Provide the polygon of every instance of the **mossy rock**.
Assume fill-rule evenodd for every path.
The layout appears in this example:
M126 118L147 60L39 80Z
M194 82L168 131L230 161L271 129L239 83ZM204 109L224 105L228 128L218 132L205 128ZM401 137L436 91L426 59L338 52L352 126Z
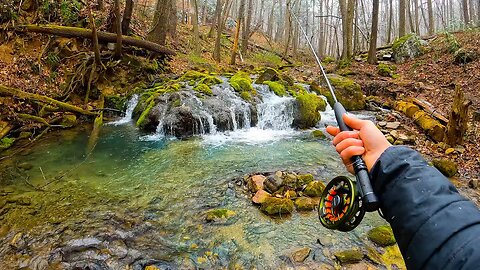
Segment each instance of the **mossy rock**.
M352 111L365 109L366 103L362 90L359 84L352 80L348 78L343 77L336 74L327 74L328 78L334 89L338 100L344 106L347 111ZM329 93L326 97L330 105L333 107L334 103L333 97Z
M380 76L387 77L395 77L396 66L380 63L377 67L377 72Z
M328 103L333 107L334 99L329 90L325 87L321 86L315 82L312 82L310 85L310 90L313 92L317 93L318 95L325 96L327 100Z
M136 123L136 126L142 129L147 125L149 124L149 120L148 115L155 105L155 100L152 98L148 105L142 113L138 119Z
M192 71L187 71L184 75L177 80L178 81L185 82L189 82L189 85L195 85L195 82L198 82L200 84L205 84L209 87L213 85L222 83L222 80L215 76L200 72L191 70Z
M251 102L253 98L252 99L252 94L250 92L244 91L240 93L240 97L246 101Z
M72 114L64 114L60 123L63 127L69 128L77 125L78 122L77 119L76 115Z
M295 199L294 203L297 210L300 211L310 211L314 210L317 205L316 201L314 199L307 197L300 197L296 199Z
M311 133L311 135L313 138L317 138L322 139L326 138L326 135L320 130L313 130Z
M294 126L303 129L313 127L321 120L321 116L319 111L324 111L326 108L326 102L319 96L313 93L309 93L305 92L306 93L299 93L296 97L296 101L298 105L299 110L295 117L294 122Z
M395 244L396 242L392 229L389 225L382 225L384 226L380 226L373 229L368 232L367 237L373 242L383 247L385 246L389 246Z
M320 197L325 187L325 186L322 182L318 181L313 181L309 183L308 183L303 193L308 196L313 197Z
M256 94L256 92L252 85L252 80L247 72L239 71L233 76L231 78L229 82L236 92L242 93L243 92L248 92L252 94Z
M208 85L203 83L199 83L193 90L197 92L202 93L206 95L212 96L213 94L212 90L211 89Z
M261 211L262 211L269 215L276 215L289 214L293 212L294 206L293 202L289 199L285 198L280 198L270 197L272 198L267 198L264 203L262 203L261 207Z
M284 83L273 81L264 81L264 84L268 85L271 91L275 93L278 96L285 96L287 95L286 88L283 84Z
M9 148L14 144L15 140L16 139L12 138L5 137L0 140L0 150L4 150Z
M304 174L302 175L298 175L297 178L297 185L300 186L306 185L314 181L314 178L312 174Z
M324 64L328 64L333 63L337 60L333 57L329 56L325 56L322 60L323 65Z
M344 58L346 59L342 59L338 62L337 67L337 69L344 69L350 67L350 66L352 62L352 60L348 58Z
M416 35L414 34L409 34L395 40L392 45L393 55L396 63L402 63L410 59L420 56L424 54L428 43Z
M337 251L334 255L342 264L349 263L356 263L361 261L364 257L364 253L360 250L356 249L351 249L353 250L346 250L338 252Z
M255 82L257 84L263 84L267 81L277 81L281 80L281 73L278 71L272 68L265 68L262 73L257 79Z
M216 209L210 210L205 213L205 220L208 222L212 222L220 220L226 220L236 215L237 214L233 211L228 209L222 208L218 209Z
M448 177L451 177L458 173L458 167L456 163L448 159L443 158L441 159L434 159L432 162L435 167L443 174Z

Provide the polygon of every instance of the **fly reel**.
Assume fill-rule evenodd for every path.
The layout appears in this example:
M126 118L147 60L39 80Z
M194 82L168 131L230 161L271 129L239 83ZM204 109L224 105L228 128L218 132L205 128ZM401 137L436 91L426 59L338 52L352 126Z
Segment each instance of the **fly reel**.
M357 191L356 182L351 180L347 177L343 176L339 176L330 181L324 190L319 204L318 211L320 221L323 226L329 229L337 230L345 232L350 231L357 227L363 218L365 213L365 211L361 197Z

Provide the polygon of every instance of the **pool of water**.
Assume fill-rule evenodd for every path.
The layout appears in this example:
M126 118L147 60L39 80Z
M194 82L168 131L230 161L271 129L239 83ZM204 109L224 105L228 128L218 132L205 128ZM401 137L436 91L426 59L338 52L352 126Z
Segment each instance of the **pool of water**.
M308 246L313 252L304 264L314 267L334 265L332 251L365 245L367 229L385 223L376 213L368 214L358 229L348 233L329 231L321 226L315 213L295 213L288 217L272 218L261 213L242 189L234 183L236 179L253 172L296 171L313 173L315 178L325 182L338 175L346 172L329 140L312 140L309 133L290 130L274 131L252 129L180 140L160 137L146 137L137 130L131 122L120 125L105 125L92 152L87 151L89 128L81 128L48 135L32 148L1 162L0 203L4 202L0 217L0 260L10 267L28 266L32 268L48 265L52 268L88 269L141 269L150 263L161 269L225 268L229 267L256 268L288 268L294 265L290 257L293 251ZM219 207L230 209L237 215L226 223L206 224L204 212Z

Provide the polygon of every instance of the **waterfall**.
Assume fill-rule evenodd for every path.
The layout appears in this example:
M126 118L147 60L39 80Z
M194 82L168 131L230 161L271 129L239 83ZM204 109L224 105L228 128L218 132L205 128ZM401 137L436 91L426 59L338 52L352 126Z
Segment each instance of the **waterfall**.
M293 115L294 111L294 103L295 99L292 97L280 97L276 95L268 90L268 86L260 85L256 87L259 91L257 92L262 95L263 103L258 105L258 128L264 130L268 129L275 130L286 130L291 129L291 126L294 119Z
M134 94L131 99L127 102L127 106L126 110L125 115L124 117L116 121L108 123L108 124L113 125L120 125L128 123L131 121L133 112L138 103L139 99L139 96L136 94Z

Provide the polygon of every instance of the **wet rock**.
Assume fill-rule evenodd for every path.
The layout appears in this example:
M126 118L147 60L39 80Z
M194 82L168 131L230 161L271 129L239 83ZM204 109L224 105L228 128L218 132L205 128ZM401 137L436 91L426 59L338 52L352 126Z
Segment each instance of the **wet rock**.
M292 254L292 259L296 262L301 262L305 261L306 258L310 255L311 251L312 250L308 247L306 247L301 249L300 249L296 251Z
M315 130L311 132L312 137L316 138L320 138L321 139L326 138L326 135L320 130Z
M102 241L96 238L92 237L86 237L88 238L76 239L68 241L63 249L62 249L64 253L82 252L83 251L93 248L97 249L99 248Z
M300 197L296 199L294 203L298 211L310 211L314 210L317 204L316 205L316 201L311 198L305 197Z
M322 182L318 181L311 181L306 187L303 193L308 196L313 197L317 197L321 196L322 193L325 187L325 186Z
M60 123L63 127L69 128L77 125L77 117L73 114L64 114Z
M355 249L351 249L353 250L348 250L337 252L334 255L342 264L347 263L355 263L359 262L363 259L364 255L362 251Z
M392 245L396 243L396 241L394 237L393 232L390 226L386 225L382 226L380 226L373 229L368 232L367 237L373 242L381 246L387 246Z
M281 80L281 76L279 72L276 70L272 68L266 68L263 72L258 78L255 82L257 84L261 84L265 82L266 81L276 81Z
M328 77L335 90L335 95L336 93L338 99L346 109L348 111L362 110L366 107L366 103L364 95L360 85L351 79L334 74L328 74ZM329 104L333 107L334 100L331 94L328 91L323 94L327 99Z
M251 192L255 192L254 193L264 188L264 183L266 179L266 177L262 175L255 175L250 177L248 182L248 186Z
M287 173L284 177L283 180L282 185L290 187L296 188L297 184L297 175L291 173Z
M289 214L293 212L294 205L292 201L289 199L284 198L280 198L270 197L272 198L267 198L263 204L262 202L261 209L262 211L269 215L274 215Z
M276 176L271 175L269 176L268 176L264 182L264 187L268 192L273 193L277 191L280 187L282 183L282 179L281 178Z
M312 174L306 174L302 175L298 175L297 179L297 183L299 187L300 186L306 185L314 181L314 178Z
M434 159L432 162L435 167L443 174L448 177L451 177L458 173L458 168L456 163L448 159L443 158L441 159Z
M257 204L261 204L265 202L265 200L272 195L264 190L258 190L252 198L252 202Z
M409 34L399 38L394 41L392 46L393 54L396 63L403 63L408 60L423 55L427 48L428 44L427 42L423 40L415 34Z
M388 129L396 129L400 126L400 122L388 122L385 127Z
M208 222L212 222L222 220L227 220L235 216L237 214L233 211L228 209L221 208L219 209L214 209L206 212L205 215L205 220Z
M303 92L297 95L296 98L296 103L297 105L295 110L294 117L293 126L297 128L304 129L308 128L313 127L321 120L321 116L319 111L325 111L326 103L321 97L314 93Z
M479 180L477 179L472 179L468 182L468 186L473 189L477 189L479 185Z

